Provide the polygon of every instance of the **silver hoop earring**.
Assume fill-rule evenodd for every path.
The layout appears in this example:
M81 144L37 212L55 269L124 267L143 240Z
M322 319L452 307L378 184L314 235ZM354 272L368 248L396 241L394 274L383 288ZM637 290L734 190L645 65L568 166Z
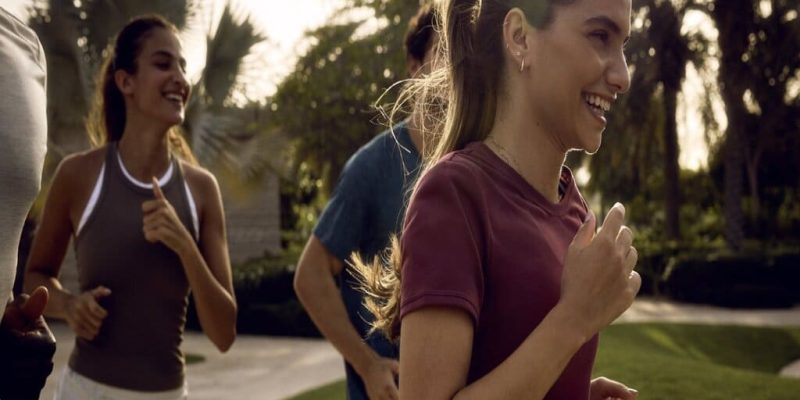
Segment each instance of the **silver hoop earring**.
M525 64L525 60L526 59L522 58L520 69L520 72L523 72Z

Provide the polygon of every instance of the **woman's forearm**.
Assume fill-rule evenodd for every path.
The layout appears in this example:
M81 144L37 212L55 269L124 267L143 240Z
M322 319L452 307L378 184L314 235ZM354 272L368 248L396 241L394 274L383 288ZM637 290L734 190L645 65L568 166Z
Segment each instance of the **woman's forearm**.
M236 318L237 308L234 298L212 274L197 246L193 243L180 253L180 256L188 281L192 291L200 323L204 331L211 341L223 352L228 350L234 341L236 333Z
M543 399L574 355L589 338L574 318L557 305L541 323L507 359L487 375L459 391L454 398L459 400L476 399Z
M69 301L73 298L73 294L64 288L58 279L54 277L41 272L31 271L27 271L25 277L25 291L29 293L39 286L47 287L49 294L48 302L44 311L44 315L51 318L66 319L66 308Z

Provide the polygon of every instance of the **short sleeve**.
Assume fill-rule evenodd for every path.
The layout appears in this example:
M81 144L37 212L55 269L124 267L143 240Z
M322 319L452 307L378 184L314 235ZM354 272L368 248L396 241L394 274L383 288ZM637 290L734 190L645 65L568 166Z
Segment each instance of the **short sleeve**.
M435 306L453 307L464 310L477 323L483 298L484 284L483 261L483 234L480 223L481 215L485 215L484 206L478 201L481 197L469 183L474 181L468 167L443 160L423 176L410 204L407 213L401 242L403 261L401 273L401 318L415 310Z
M369 203L369 194L367 190L369 186L369 177L357 153L348 162L342 172L332 196L320 217L314 230L314 234L331 253L341 260L347 260L352 252L358 249L364 234Z

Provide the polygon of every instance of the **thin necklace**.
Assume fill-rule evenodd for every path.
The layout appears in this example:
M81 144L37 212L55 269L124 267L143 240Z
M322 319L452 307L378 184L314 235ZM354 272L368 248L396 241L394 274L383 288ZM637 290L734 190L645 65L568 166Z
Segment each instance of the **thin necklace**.
M497 142L493 135L489 135L486 140L486 143L504 162L510 166L524 179L524 176L516 160L510 152L503 146ZM558 194L557 192L559 201L563 199L563 194L559 187Z
M503 146L498 143L494 137L490 135L487 138L487 142L490 146L501 159L512 167L518 174L522 175L521 170L515 158Z

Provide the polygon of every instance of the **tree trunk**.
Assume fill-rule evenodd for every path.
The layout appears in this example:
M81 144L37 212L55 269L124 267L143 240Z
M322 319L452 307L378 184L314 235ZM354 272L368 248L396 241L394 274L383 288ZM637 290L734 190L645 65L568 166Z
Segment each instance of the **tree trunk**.
M724 197L725 237L729 247L734 250L741 249L744 239L744 218L741 201L742 201L744 162L744 136L742 130L745 126L746 109L743 103L744 87L749 76L748 66L741 60L748 47L748 35L752 30L754 22L754 6L751 0L715 0L711 14L719 31L719 43L722 54L720 63L719 82L722 98L725 104L728 121L724 149Z
M744 237L744 228L743 230L744 217L741 204L742 194L742 179L743 157L741 146L741 136L739 132L739 127L734 124L735 118L729 110L728 114L729 124L726 134L724 164L725 168L724 173L724 215L726 224L725 229L725 236L729 247L734 250L741 249Z
M664 189L665 193L666 229L667 238L671 240L680 240L680 220L679 216L680 202L679 171L679 149L676 120L677 88L664 84L665 125L664 133L665 153L664 171L665 181Z
M749 192L751 203L750 217L753 222L758 220L760 213L760 201L758 181L758 172L759 158L757 155L751 160L747 160L746 164L746 171L748 180Z

